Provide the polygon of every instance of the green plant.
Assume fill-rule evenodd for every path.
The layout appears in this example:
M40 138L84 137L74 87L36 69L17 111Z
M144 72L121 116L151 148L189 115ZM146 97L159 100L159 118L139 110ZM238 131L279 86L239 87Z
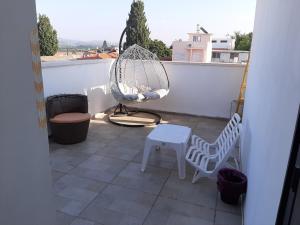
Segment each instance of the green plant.
M233 37L235 38L235 50L239 50L250 51L251 47L252 37L252 32L251 32L247 34L242 34L239 32L235 32Z
M148 48L150 40L149 36L150 32L147 26L147 21L144 10L144 5L143 1L139 0L134 0L132 4L131 3L131 8L127 22L126 41L124 44L124 49L128 48L129 47L134 44L137 44L141 46L141 47Z
M57 34L56 30L54 30L50 22L49 18L45 15L39 15L38 22L38 32L40 48L40 52L41 56L53 56L58 50L58 43Z
M160 58L170 57L172 54L172 53L171 49L167 47L165 43L160 40L154 39L156 40L150 40L148 49L153 53L154 53Z

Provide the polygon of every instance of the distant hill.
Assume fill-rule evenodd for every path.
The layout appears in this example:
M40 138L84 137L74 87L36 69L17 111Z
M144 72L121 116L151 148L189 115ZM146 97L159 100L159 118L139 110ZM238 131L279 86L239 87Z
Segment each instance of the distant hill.
M69 39L59 38L59 48L77 48L84 49L102 47L103 41L104 40L95 41L97 40L91 41L85 41L73 40Z

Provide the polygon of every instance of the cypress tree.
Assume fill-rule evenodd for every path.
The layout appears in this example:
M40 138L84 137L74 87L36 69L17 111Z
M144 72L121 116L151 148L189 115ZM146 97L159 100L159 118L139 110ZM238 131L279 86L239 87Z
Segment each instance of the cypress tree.
M58 43L57 34L56 30L54 30L50 22L49 18L45 15L39 15L38 26L38 31L40 48L40 52L41 56L53 56L58 50Z
M141 47L148 48L150 40L149 36L150 32L147 26L147 21L144 10L144 2L141 0L134 0L132 4L131 3L131 8L127 22L126 41L124 45L124 49L128 48L129 47L134 44L137 44L141 46Z

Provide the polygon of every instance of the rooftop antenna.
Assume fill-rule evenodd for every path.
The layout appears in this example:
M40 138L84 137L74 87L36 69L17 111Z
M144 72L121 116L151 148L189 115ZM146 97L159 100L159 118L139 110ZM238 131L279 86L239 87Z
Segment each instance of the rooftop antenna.
M208 34L208 32L202 27L200 28L201 30L202 31L206 34Z

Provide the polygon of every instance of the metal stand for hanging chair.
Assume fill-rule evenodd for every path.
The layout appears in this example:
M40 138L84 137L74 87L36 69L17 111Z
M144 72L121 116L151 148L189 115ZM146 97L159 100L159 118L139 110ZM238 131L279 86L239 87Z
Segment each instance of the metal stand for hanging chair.
M110 122L116 125L128 127L143 127L147 126L156 125L160 123L161 121L161 117L159 114L152 112L151 112L144 110L129 110L127 106L120 103L114 108L113 113L109 114L109 116L108 118ZM115 120L114 119L114 118L123 117L132 117L140 113L143 114L147 114L151 116L154 116L155 118L153 122L148 124L137 124L133 124L129 122L119 122Z
M118 63L122 63L122 56L123 52L121 52L122 43L123 37L128 28L127 26L122 33L120 39L119 44L119 48L120 54L118 58L113 65L111 71L111 89L112 93L116 100L120 102L113 110L113 111L108 117L109 121L114 124L121 126L132 127L141 127L155 125L159 124L161 121L161 117L158 113L150 112L145 110L141 110L135 109L136 110L131 110L124 104L134 102L141 102L148 101L148 97L142 100L138 99L129 99L125 97L119 85L123 82L122 77L122 67L118 68ZM135 122L126 122L126 120L120 121L116 120L116 118L132 118L139 114L144 114L152 117L153 121L152 123L143 124L138 122L134 123ZM164 72L164 78L165 88L157 89L157 93L154 93L154 95L158 93L160 95L163 89L163 96L167 95L169 91L169 82L167 74L163 64L159 61L161 67L163 67L159 69ZM157 58L155 62L156 64L158 60L157 56L149 52L148 55L152 57L154 56ZM142 49L146 51L146 50L136 45L132 46L132 48ZM133 58L128 60L138 60ZM147 61L151 63L151 59ZM145 68L144 68L146 76L147 76ZM161 86L159 79L158 80L158 81Z

